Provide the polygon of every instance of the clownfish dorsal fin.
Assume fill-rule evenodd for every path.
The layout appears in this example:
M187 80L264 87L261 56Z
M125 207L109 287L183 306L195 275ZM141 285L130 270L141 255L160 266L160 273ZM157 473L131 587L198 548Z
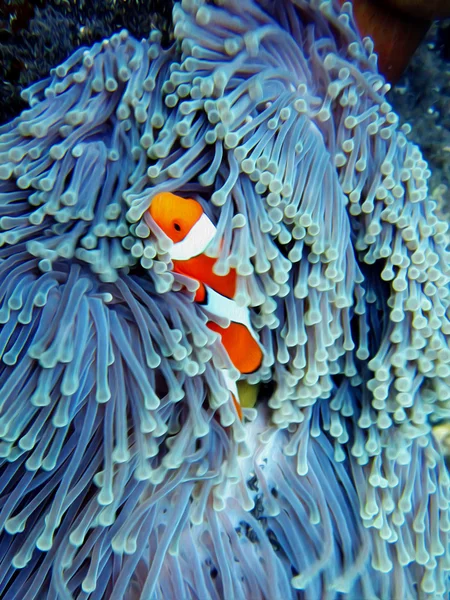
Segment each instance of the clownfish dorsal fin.
M194 226L200 219L204 213L203 209L199 202L192 199L186 199L169 192L161 192L154 197L151 203L149 210L151 216L164 233L175 243L182 241L190 232Z

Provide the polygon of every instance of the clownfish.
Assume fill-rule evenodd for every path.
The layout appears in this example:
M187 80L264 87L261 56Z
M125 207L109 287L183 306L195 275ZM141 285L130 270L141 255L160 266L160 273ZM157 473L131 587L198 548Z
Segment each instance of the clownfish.
M208 321L207 326L218 334L233 366L242 374L252 373L261 366L263 355L257 336L251 325L249 308L238 306L234 299L236 292L237 275L235 269L231 269L227 275L221 276L214 273L213 268L217 259L206 256L205 251L216 234L216 228L204 211L200 203L192 199L183 198L171 193L165 192L155 195L149 209L150 216L160 228L174 243L169 253L173 264L173 271L198 281L199 286L193 300L202 305L206 314L228 319L231 323L226 327L222 327L212 320ZM231 379L228 369L224 369L224 376L240 419L242 419L242 411L236 383Z

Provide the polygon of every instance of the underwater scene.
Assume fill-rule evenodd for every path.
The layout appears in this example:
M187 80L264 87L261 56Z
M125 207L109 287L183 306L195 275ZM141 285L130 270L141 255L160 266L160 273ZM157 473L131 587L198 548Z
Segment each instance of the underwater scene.
M450 0L46 0L0 1L0 600L450 600Z

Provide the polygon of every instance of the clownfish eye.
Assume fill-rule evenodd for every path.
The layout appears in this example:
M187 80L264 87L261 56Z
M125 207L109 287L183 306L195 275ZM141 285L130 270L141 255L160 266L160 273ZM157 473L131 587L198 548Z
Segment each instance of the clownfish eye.
M179 232L180 230L181 232L181 227L176 221L173 225L174 229Z

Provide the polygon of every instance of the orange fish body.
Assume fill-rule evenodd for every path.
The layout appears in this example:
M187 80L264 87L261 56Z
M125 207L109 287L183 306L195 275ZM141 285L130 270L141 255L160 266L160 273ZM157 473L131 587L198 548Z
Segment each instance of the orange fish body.
M226 327L222 327L213 321L208 321L208 327L219 334L223 345L228 354L233 365L241 373L252 373L260 367L262 360L262 351L251 325L249 311L247 307L239 307L234 300L236 289L236 272L233 268L226 276L217 275L212 271L217 259L206 256L204 252L216 233L216 228L204 212L200 204L196 200L182 198L171 193L164 192L156 195L153 199L149 210L151 216L161 229L173 242L171 253L174 271L196 280L200 284L195 296L195 301L201 303L207 313L228 319L231 323ZM228 372L224 375L240 418L242 418L242 413L238 398L236 383L229 379Z

